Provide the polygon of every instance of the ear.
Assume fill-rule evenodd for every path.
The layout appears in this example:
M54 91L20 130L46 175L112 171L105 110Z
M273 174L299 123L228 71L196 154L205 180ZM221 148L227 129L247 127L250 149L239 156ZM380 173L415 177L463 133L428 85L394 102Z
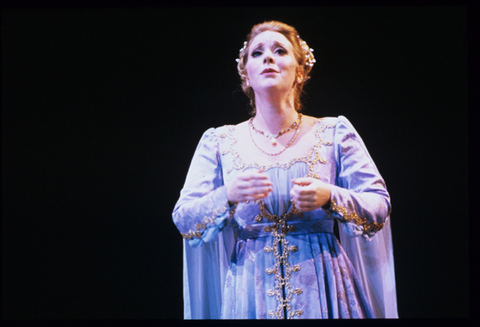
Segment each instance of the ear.
M246 71L243 75L242 73L242 77L246 78L245 79L245 82L246 86L250 86L249 83L249 79L247 73L246 75Z
M301 84L303 82L304 74L304 70L298 66L297 65L296 71L296 75L295 84Z

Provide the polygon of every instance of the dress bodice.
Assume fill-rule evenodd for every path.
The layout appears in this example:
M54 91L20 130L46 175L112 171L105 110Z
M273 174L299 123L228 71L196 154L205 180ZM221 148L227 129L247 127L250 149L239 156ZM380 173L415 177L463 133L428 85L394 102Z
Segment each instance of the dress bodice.
M302 154L285 162L261 163L254 161L244 160L237 150L238 141L235 136L235 126L225 126L219 137L223 138L220 148L224 182L228 184L239 172L250 170L262 170L264 174L268 176L273 185L273 191L261 202L269 214L280 217L292 210L290 191L293 186L293 179L304 177L312 177L320 179L328 183L332 181L331 174L334 160L332 151L328 151L327 146L331 148L333 135L326 130L335 126L324 119L316 122L311 132L315 136L306 139L313 142L302 147L306 150ZM266 219L260 219L261 211L259 205L253 201L246 203L240 203L236 205L234 219L241 228L248 225L266 224ZM289 222L317 219L333 220L321 208L311 212L290 216Z

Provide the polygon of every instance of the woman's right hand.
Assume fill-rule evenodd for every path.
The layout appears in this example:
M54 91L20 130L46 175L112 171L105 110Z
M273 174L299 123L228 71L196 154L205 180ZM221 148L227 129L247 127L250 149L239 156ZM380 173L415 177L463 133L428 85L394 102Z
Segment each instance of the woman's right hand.
M273 189L273 185L269 178L259 170L260 171L240 172L227 186L227 196L229 203L234 204L240 202L260 200L268 196L268 195Z

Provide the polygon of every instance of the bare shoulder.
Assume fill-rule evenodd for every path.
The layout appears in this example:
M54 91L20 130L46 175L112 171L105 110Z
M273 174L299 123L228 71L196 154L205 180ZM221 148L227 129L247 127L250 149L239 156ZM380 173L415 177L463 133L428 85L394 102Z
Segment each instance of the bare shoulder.
M307 116L305 114L303 119L304 123L310 126L314 126L315 124L323 122L329 124L337 122L338 118L336 117L319 117Z
M233 125L237 128L239 128L244 127L248 125L248 121L250 120L246 120L246 121L241 122L235 125Z
M319 128L317 127L321 125L317 125L326 119L325 118L321 118L305 115L303 115L302 122L303 125L309 130L311 130L315 128Z
M304 115L302 117L302 123L306 126L313 127L319 120L320 119L312 116Z
M235 125L234 124L235 131L240 131L242 133L248 130L248 120L241 122Z

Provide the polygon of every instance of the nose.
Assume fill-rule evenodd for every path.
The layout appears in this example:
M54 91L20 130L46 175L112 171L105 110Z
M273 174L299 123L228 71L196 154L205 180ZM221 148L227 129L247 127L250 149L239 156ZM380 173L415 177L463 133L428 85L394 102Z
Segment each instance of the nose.
M269 51L265 51L264 56L264 63L274 63L274 59L271 52Z

